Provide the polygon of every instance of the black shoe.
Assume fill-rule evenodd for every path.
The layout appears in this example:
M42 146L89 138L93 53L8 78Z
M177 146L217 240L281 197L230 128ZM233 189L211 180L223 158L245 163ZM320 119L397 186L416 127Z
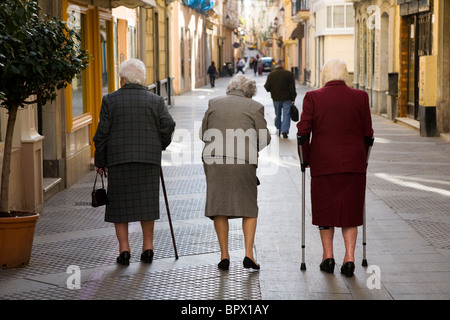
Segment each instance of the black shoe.
M350 261L348 262L347 262L343 265L342 265L341 269L341 273L345 275L347 277L352 277L354 273L355 267L355 266L354 262Z
M117 263L128 266L129 265L130 257L130 252L126 251L123 251L117 258Z
M283 137L284 138L288 138L288 133L284 132L282 133Z
M248 257L245 257L243 261L243 264L244 268L251 268L253 269L258 270L260 269L260 265L255 263L253 260Z
M149 249L147 250L145 250L141 255L141 261L143 261L145 263L152 263L154 253L153 250Z
M224 259L220 261L218 265L218 268L222 270L228 270L229 268L230 260L228 259Z
M332 273L334 272L335 262L334 258L327 258L329 259L325 259L320 265L320 270L328 273Z

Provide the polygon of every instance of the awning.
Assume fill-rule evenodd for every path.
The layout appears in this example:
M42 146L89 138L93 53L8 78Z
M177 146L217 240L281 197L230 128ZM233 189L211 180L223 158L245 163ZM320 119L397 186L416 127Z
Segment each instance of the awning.
M120 6L124 6L130 8L135 8L140 6L141 7L150 9L156 7L156 5L155 0L94 0L92 4L97 5L103 8L115 8Z
M293 39L302 39L304 36L304 25L305 24L299 23L296 28L292 31L290 38Z

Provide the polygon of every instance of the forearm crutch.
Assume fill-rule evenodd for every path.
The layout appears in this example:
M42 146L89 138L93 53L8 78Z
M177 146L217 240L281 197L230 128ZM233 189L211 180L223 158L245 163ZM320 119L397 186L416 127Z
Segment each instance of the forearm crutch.
M163 174L162 168L160 168L160 175L163 192L165 200L166 209L168 217L169 224L172 238L175 255L175 258L178 259L178 255L176 245L174 233L172 224L169 206L168 201Z
M309 164L305 163L303 153L302 146L304 142L309 142L309 135L306 136L297 136L298 145L299 151L300 163L302 174L302 260L300 268L302 271L306 270L305 257L305 174L306 168Z
M366 202L364 202L363 219L363 255L362 266L366 267L368 264L366 256ZM374 141L374 137L366 137L366 144L368 144L368 147L366 159L366 167L368 164L370 155L372 146L373 146Z

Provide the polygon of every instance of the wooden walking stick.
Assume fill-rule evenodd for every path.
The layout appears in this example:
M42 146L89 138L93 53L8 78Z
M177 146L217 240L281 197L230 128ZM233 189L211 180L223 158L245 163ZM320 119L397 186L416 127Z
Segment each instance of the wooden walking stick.
M163 192L165 200L166 209L168 217L169 225L170 227L173 244L175 254L175 258L178 259L178 255L176 245L174 233L172 224L169 206L168 201L163 174L162 168L160 168L160 175Z

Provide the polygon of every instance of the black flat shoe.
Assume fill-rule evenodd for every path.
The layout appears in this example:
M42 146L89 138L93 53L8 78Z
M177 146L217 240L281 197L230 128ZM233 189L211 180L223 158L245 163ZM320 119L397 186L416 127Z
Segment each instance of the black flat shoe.
M320 265L320 270L328 273L332 273L334 272L335 262L334 258L327 258L329 259L325 259Z
M145 250L141 255L141 261L143 261L145 263L152 263L154 253L153 250L149 249L147 250Z
M253 262L253 260L247 257L245 257L243 261L243 264L244 268L251 268L257 270L259 270L260 269L260 265Z
M218 268L222 270L227 270L229 269L229 265L230 263L229 259L224 259L220 261L218 265Z
M126 251L123 251L117 258L117 263L118 263L122 265L128 266L129 265L130 257L130 252Z
M347 277L352 277L354 273L355 267L355 266L354 262L350 261L348 262L347 262L343 265L342 265L341 269L341 273L345 275Z

